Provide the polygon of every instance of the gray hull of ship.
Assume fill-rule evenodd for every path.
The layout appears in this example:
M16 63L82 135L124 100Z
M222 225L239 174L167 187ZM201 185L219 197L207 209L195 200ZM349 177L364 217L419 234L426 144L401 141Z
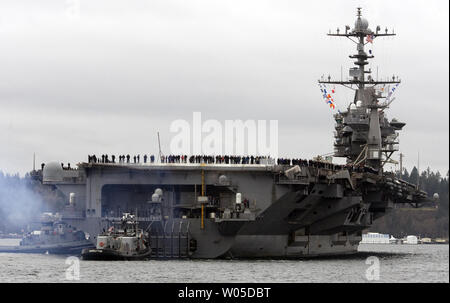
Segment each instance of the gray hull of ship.
M77 209L64 213L64 220L88 233L94 243L95 236L110 226L108 222L110 217L119 217L124 210L133 213L137 210L141 228L146 229L150 226L150 242L155 258L292 258L326 255L335 255L355 253L361 238L361 232L372 224L373 220L385 215L393 207L394 202L380 185L377 176L361 174L361 182L365 182L364 193L359 189L347 170L327 168L302 167L299 175L294 178L288 178L283 174L285 167L273 165L236 165L140 164L132 165L83 163L77 171L79 177L63 182L44 180L44 184L53 184L68 197L72 191L77 197ZM148 204L149 198L158 187L164 190L163 219L156 221L149 220L145 215L139 215ZM202 182L202 170L207 194L220 196L220 204L215 216L211 216L211 210L206 206L202 224L197 200ZM233 209L236 193L241 193L249 201L248 213L225 217L219 209ZM191 214L185 217L173 215L179 209Z

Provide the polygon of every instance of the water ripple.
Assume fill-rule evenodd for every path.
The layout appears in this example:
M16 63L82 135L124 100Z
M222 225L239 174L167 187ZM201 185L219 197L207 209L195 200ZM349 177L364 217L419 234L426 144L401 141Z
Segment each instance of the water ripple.
M380 263L380 282L444 282L449 283L449 245L361 245L357 255L338 257L315 258L296 260L179 260L163 261L159 260L143 261L80 261L80 282L150 282L165 283L178 282L182 283L191 282L289 282L368 282L365 276L368 266L365 262L367 257L372 256L379 257ZM65 263L66 256L38 254L16 254L0 253L0 282L72 282L65 279L67 267Z

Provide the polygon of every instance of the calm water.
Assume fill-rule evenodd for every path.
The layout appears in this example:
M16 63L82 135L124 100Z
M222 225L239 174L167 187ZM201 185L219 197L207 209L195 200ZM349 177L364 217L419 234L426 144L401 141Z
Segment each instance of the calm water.
M369 282L366 278L366 272L370 265L365 263L368 256L376 256L380 262L380 273L378 282L444 282L449 283L449 245L384 245L368 244L359 246L360 253L354 256L299 260L199 260L177 261L80 261L80 282L226 282ZM69 266L65 263L67 256L63 256L40 254L20 254L0 253L0 282L73 282L66 280L66 271ZM0 245L14 245L18 240L2 239Z

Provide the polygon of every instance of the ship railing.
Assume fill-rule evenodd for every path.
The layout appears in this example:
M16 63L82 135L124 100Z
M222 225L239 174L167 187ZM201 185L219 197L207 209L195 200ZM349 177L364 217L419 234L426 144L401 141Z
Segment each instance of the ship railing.
M399 145L398 147L397 143L387 143L383 144L383 146L382 151L386 152L390 152L399 151Z
M160 221L161 216L150 216L148 217L136 217L136 221L139 222L145 222ZM115 221L120 222L122 219L122 217L110 216L105 216L101 218L103 219L101 220L110 221Z
M344 123L348 124L365 125L369 124L369 119L367 116L363 115L358 115L360 116L351 117L353 116L348 116L345 118L344 119Z
M80 211L74 210L64 210L62 213L62 219L82 219L86 217L85 211L79 210Z

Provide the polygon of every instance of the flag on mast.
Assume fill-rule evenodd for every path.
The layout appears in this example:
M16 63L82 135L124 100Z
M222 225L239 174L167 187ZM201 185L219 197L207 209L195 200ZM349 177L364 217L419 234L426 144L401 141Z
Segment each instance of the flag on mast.
M369 34L368 36L367 34L366 41L368 42L373 43L374 35L373 34Z

